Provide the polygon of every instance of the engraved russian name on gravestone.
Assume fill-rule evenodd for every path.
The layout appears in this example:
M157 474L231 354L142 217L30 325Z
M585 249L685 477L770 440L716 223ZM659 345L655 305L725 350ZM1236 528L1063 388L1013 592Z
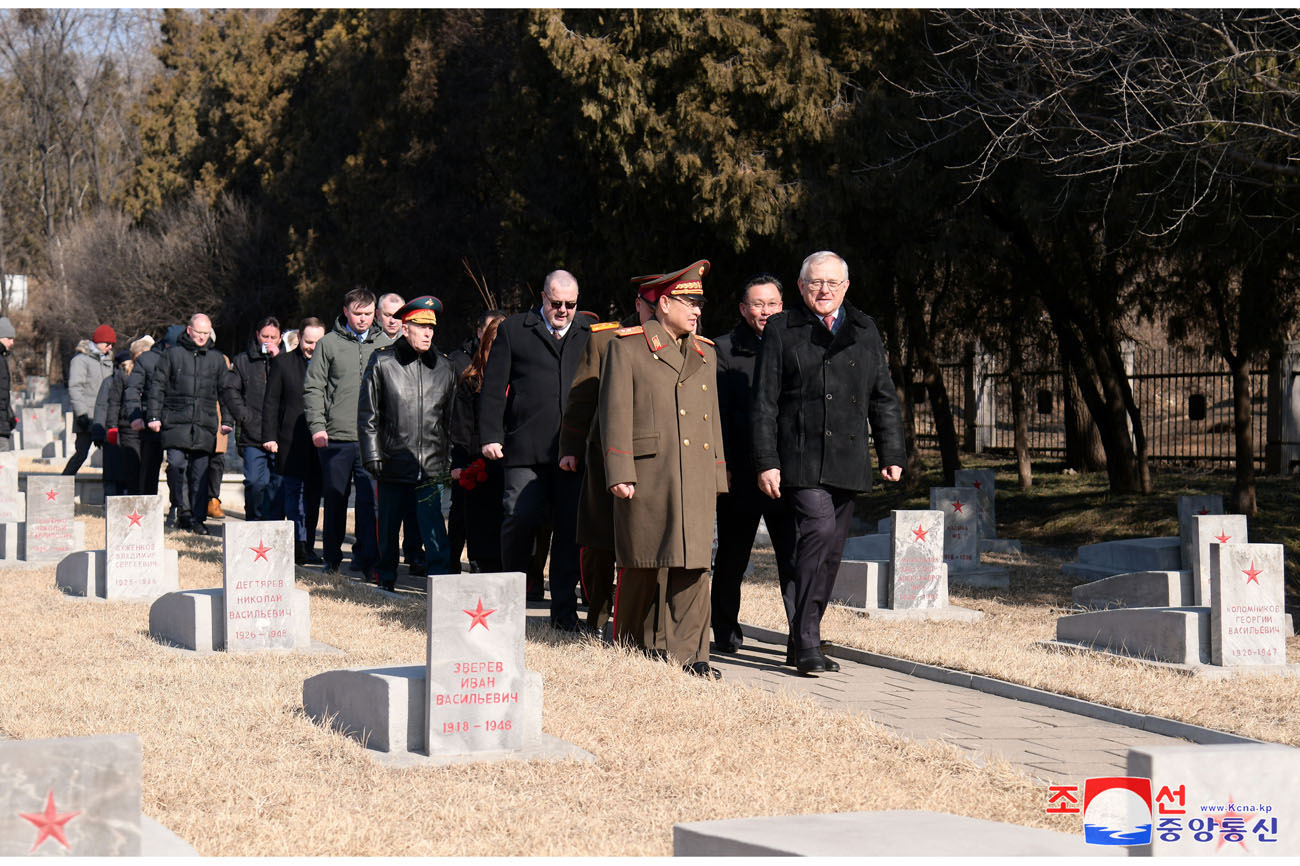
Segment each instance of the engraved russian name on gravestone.
M978 522L978 498L976 489L968 487L932 487L930 493L931 510L941 511L943 518L943 560L954 570L975 568L979 565L977 520Z
M163 500L157 496L115 496L107 498L106 513L106 568L105 597L109 599L160 595L164 590Z
M141 856L141 744L136 735L111 735L60 739L0 741L0 856Z
M894 610L942 607L948 605L947 576L944 567L944 513L936 510L901 510L893 512L892 551L890 605Z
M524 668L525 604L525 576L521 573L444 575L429 580L426 722L426 747L429 755L513 750L540 736L541 678Z
M1191 560L1183 562L1183 569L1191 571L1193 597L1189 602L1197 606L1208 606L1211 602L1210 578L1212 573L1210 554L1212 544L1233 544L1248 542L1247 516L1241 515L1193 515L1189 520ZM1182 599L1183 604L1189 603L1188 599Z
M1192 563L1195 556L1195 550L1192 545L1192 521L1195 516L1224 515L1223 499L1221 495L1188 495L1177 497L1177 503L1182 569L1189 570L1193 567Z
M995 538L997 534L996 527L995 497L996 489L994 470L984 469L964 469L955 471L954 478L955 484L959 487L971 487L976 489L979 504L978 521L979 534L981 538Z
M294 586L293 525L291 521L264 521L260 522L227 522L224 527L224 567L225 649L230 652L276 649L293 649L295 645L293 590Z
M1284 547L1279 544L1228 543L1211 545L1211 660L1216 666L1286 665L1284 591Z
M60 560L75 549L74 538L74 478L70 476L29 476L27 481L26 502L26 520L23 526L20 547L22 558L28 561Z
M26 517L25 499L18 486L17 455L11 452L0 453L0 523L22 523Z

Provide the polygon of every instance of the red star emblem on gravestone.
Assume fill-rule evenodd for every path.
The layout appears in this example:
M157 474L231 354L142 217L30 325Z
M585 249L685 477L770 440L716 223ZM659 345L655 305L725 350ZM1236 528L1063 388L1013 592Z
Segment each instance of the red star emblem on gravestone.
M925 540L928 533L918 525L919 526L913 530L915 540L920 541Z
M256 554L254 560L255 563L258 559L270 562L265 554L274 548L265 546L263 540L259 538L259 546L248 548Z
M978 481L974 481L973 485L976 489L980 489L982 486L982 482Z
M1208 509L1204 506L1203 505L1198 513L1200 515L1208 515Z
M57 501L58 492L54 490L50 490L46 492L47 501Z
M1247 583L1254 583L1259 585L1258 579L1258 575L1262 574L1262 571L1256 569L1252 560L1249 570L1244 570L1241 572L1247 576Z
M1238 818L1251 819L1249 813L1237 813L1235 810L1235 803L1232 795L1229 795L1227 810L1222 813L1223 818L1235 817ZM1220 830L1219 837L1216 847L1216 852L1228 841L1225 837L1231 830ZM1249 851L1244 842L1244 832L1243 839L1236 840L1243 850Z
M475 626L482 625L485 630L489 630L486 620L487 616L495 612L495 609L484 610L481 598L478 599L476 610L463 609L463 612L471 617L470 632Z
M43 812L34 814L24 813L18 813L20 817L32 823L39 831L37 837L28 854L35 852L40 845L48 838L53 838L61 844L66 849L70 848L64 833L64 828L67 823L82 813L81 811L59 814L56 809L52 788L48 794L46 805Z
M133 509L132 513L128 515L128 520L130 521L130 525L135 526L141 526L142 515L139 514L137 509Z
M959 500L952 502L953 506L954 513L961 513L962 511L963 503Z
M1221 527L1219 536L1213 536L1218 542L1223 543L1227 543L1231 536L1227 535Z

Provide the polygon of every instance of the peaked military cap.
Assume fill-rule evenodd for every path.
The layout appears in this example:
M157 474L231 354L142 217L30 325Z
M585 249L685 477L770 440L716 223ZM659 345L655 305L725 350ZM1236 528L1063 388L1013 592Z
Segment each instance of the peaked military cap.
M424 295L407 302L393 314L403 322L412 322L418 324L437 324L437 313L441 313L443 309L443 304L438 298L428 295Z
M702 277L708 273L710 266L709 260L700 260L679 270L670 273L645 275L632 278L632 282L638 284L638 291L644 300L653 305L664 295L703 295Z

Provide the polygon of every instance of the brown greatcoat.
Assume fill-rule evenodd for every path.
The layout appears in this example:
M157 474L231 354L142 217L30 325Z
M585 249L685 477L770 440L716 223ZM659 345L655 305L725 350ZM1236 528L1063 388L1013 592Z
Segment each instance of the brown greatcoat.
M651 320L642 328L623 328L608 348L602 372L598 411L605 454L606 484L635 483L632 499L614 499L615 552L618 565L627 568L664 568L709 569L717 494L728 490L716 388L716 354L710 342L688 335L684 352L658 321Z

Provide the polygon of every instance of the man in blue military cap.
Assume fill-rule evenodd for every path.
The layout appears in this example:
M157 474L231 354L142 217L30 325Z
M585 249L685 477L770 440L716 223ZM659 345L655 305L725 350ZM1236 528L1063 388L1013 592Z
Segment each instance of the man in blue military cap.
M434 327L443 304L436 298L427 295L413 299L395 312L402 322L401 334L394 343L376 350L363 377L358 405L358 437L363 466L378 481L378 581L385 589L394 590L399 553L398 532L410 503L414 499L430 574L446 573L448 544L441 509L441 482L449 464L449 420L456 379L451 363L433 346Z

